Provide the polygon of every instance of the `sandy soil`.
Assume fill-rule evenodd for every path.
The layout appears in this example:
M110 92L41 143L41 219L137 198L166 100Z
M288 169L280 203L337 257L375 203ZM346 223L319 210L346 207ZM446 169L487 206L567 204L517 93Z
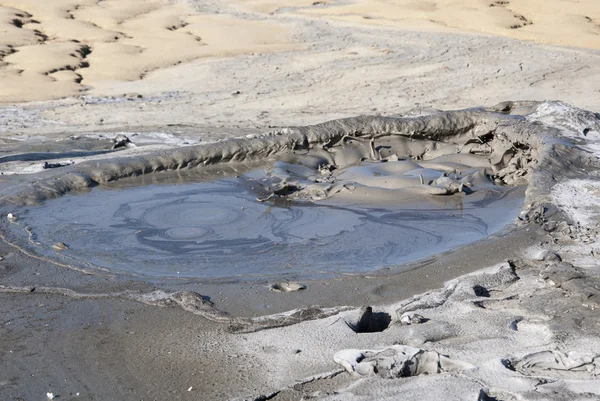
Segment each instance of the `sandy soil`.
M405 0L383 0L381 1L361 1L338 5L332 2L324 2L323 7L299 10L300 13L323 16L327 18L403 28L421 29L426 28L442 31L456 30L467 31L510 37L522 40L530 40L541 43L599 49L600 44L599 33L600 11L593 0L578 1L574 2L537 0L525 2L514 1L458 0L427 1ZM267 9L272 13L288 7L283 1ZM259 10L265 10L263 2L250 3Z
M339 400L385 399L516 400L592 400L600 398L599 375L597 241L598 165L572 166L573 176L558 185L548 198L559 210L549 221L525 226L511 234L453 252L406 273L382 276L356 276L308 282L304 291L285 293L270 292L267 283L210 284L194 281L157 283L137 278L89 274L13 246L4 235L0 245L0 400L39 400L51 392L62 399L200 399L297 400L309 398ZM600 9L594 0L566 1L352 1L258 0L227 2L172 1L0 0L0 157L45 150L62 151L60 140L75 136L103 137L106 145L119 131L156 150L270 130L274 126L302 125L364 114L398 115L414 109L454 109L496 104L500 101L558 99L591 111L600 112ZM390 346L401 344L450 356L462 369L405 378L387 379L391 365L404 363ZM220 314L253 319L313 305L330 309L303 311L300 324L247 333ZM0 159L0 192L5 195L40 171L40 160ZM594 157L599 133L567 131ZM406 326L405 311L421 314L428 322ZM428 370L436 354L419 354L412 359ZM375 318L361 316L362 305L372 305ZM185 290L208 296L214 306L191 296ZM142 146L124 151L133 154L148 152ZM360 368L353 354L366 359ZM2 217L0 232L11 222ZM373 332L356 333L362 325Z
M111 83L141 80L151 71L206 57L221 57L249 53L288 50L293 48L290 29L282 24L200 12L192 4L184 2L174 3L165 0L151 1L91 1L83 2L67 0L49 3L37 1L7 1L0 3L3 35L0 44L1 65L0 80L3 87L0 101L25 101L63 97L80 93L92 87L100 90Z
M472 0L468 2L449 0L435 2L399 1L311 2L243 1L224 4L161 0L124 2L116 0L102 1L61 0L52 2L3 0L0 4L0 82L2 89L0 101L5 103L58 98L85 93L104 94L126 91L124 83L138 83L137 93L160 87L163 92L183 89L205 94L231 78L246 82L240 67L236 74L206 75L205 69L222 59L243 54L285 53L281 60L252 63L262 70L260 76L280 75L293 76L298 69L314 85L323 82L339 93L349 84L369 77L367 84L372 85L408 76L438 74L446 70L454 71L459 67L450 65L450 57L437 58L428 48L430 43L422 43L428 59L426 63L416 54L402 54L402 64L414 64L409 68L400 69L390 61L406 39L380 45L381 40L368 40L364 44L352 37L362 30L378 29L390 39L404 35L405 30L450 33L482 33L557 45L600 49L600 14L593 0L579 0L575 4L558 0L519 2ZM355 69L357 77L345 74L337 80L313 74L312 70L330 63L337 65L358 58L386 61ZM516 57L517 61L490 72L495 80L508 73L525 74L531 63L539 64L534 57ZM567 63L574 68L588 68L578 60L577 53L568 52L563 60L545 59L545 64L554 71L561 70L560 64ZM476 45L461 49L460 41L448 55L479 51ZM479 67L466 61L460 64L460 69ZM303 51L312 48L310 62ZM523 85L538 85L538 78ZM171 68L183 63L187 66L179 69ZM337 68L329 73L339 74L341 69ZM499 65L489 59L488 66ZM232 93L246 88L234 87ZM192 70L189 63L199 66Z

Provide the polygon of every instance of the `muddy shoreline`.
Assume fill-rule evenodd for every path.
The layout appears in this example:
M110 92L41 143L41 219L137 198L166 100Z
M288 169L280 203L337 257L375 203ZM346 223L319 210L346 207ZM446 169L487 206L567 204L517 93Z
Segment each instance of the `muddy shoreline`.
M235 316L251 317L285 312L293 309L318 305L326 308L341 306L359 306L365 303L380 304L407 297L438 287L449 279L477 270L483 265L497 263L508 258L515 257L526 248L539 243L541 232L534 227L519 227L503 235L497 235L436 256L424 261L399 266L402 272L394 273L394 267L363 274L347 274L330 279L316 280L305 279L299 280L308 287L300 292L281 294L269 290L269 283L286 278L284 274L248 282L237 277L231 279L215 280L163 278L153 279L142 276L121 275L107 271L102 274L95 271L90 274L56 264L50 259L32 254L35 258L28 257L3 240L3 292L10 288L19 289L19 293L26 293L28 289L43 287L51 294L50 288L68 289L84 298L88 295L100 294L106 298L121 298L117 295L127 290L142 293L149 293L158 290L170 293L181 291L193 291L208 297L214 302L217 309ZM33 272L28 268L33 262L36 266ZM68 297L69 291L63 294Z

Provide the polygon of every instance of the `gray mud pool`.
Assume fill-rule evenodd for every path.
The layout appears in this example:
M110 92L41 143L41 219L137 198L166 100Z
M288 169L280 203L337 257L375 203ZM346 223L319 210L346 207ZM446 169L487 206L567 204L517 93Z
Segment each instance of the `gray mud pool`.
M182 184L159 184L111 189L96 189L81 195L67 195L38 206L29 206L20 212L19 221L31 231L40 251L48 256L74 260L113 271L153 277L184 277L210 279L243 278L270 275L310 278L346 273L364 273L419 260L483 239L502 230L516 219L522 204L524 191L521 187L492 187L469 194L464 193L427 199L413 198L397 203L356 203L331 199L320 202L274 199L258 201L262 194L260 174L252 174L206 182L189 182ZM51 246L59 241L67 245L68 249L56 252Z
M26 180L9 178L2 200L19 218L10 225L11 236L36 253L75 266L153 278L184 278L225 281L283 278L305 279L410 269L413 264L509 230L518 216L525 221L536 216L532 201L536 193L542 193L567 170L557 161L569 159L569 147L550 147L560 133L515 113L530 113L537 104L507 102L490 109L441 112L415 117L356 117L202 144L123 157L111 154L96 161L86 161L33 175ZM542 162L546 167L534 170ZM527 197L529 207L522 208Z

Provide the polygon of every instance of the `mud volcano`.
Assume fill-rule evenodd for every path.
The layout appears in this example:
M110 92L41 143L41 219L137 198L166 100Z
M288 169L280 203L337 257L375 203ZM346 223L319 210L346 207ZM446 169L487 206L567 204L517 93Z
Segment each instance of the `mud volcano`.
M324 275L372 272L385 268L403 269L402 264L419 261L501 232L517 220L531 218L531 213L521 212L528 184L527 198L544 185L544 174L534 168L547 157L546 143L558 133L525 117L537 104L503 103L496 108L436 113L427 116L349 118L311 126L287 128L274 132L131 157L113 158L61 167L23 185L4 198L5 206L19 218L10 225L9 238L44 256L84 268L155 277L189 277L209 279L250 279L254 277L275 276L311 278Z

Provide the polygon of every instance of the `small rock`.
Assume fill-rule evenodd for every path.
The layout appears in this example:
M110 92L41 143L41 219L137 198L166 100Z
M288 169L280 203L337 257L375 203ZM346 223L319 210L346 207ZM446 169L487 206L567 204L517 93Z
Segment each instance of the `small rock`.
M186 390L189 392L191 392L193 390L193 386L191 386Z
M419 324L423 323L427 321L423 316L413 312L406 312L400 316L400 321L401 325L406 325Z
M13 222L17 221L17 217L13 214L8 212L7 217L10 222Z
M559 263L555 263L549 266L543 270L539 273L540 277L544 280L550 285L557 287L561 287L562 284L575 279L579 279L583 277L582 273L570 263L561 262Z
M115 149L123 147L128 147L133 144L132 143L130 139L126 136L122 134L117 134L113 140L113 145L112 149Z
M47 169L58 168L68 166L74 164L74 162L72 161L67 161L65 162L59 162L53 163L45 162L43 166L42 165L43 169Z
M273 284L269 287L270 291L279 292L291 292L298 291L306 289L306 286L298 283L292 282L279 282Z
M46 395L49 400L51 400L57 397L51 392L48 392Z
M534 260L540 261L553 262L561 262L562 258L557 253L547 250L542 250L537 254L533 256Z
M559 224L555 221L550 221L545 223L544 222L543 229L548 232L552 232L555 231L558 225Z
M144 97L140 94L134 93L127 93L122 95L123 98L126 98L126 100L130 101L138 99L142 99Z
M51 247L56 251L63 251L69 249L69 247L65 244L61 242L55 244Z

